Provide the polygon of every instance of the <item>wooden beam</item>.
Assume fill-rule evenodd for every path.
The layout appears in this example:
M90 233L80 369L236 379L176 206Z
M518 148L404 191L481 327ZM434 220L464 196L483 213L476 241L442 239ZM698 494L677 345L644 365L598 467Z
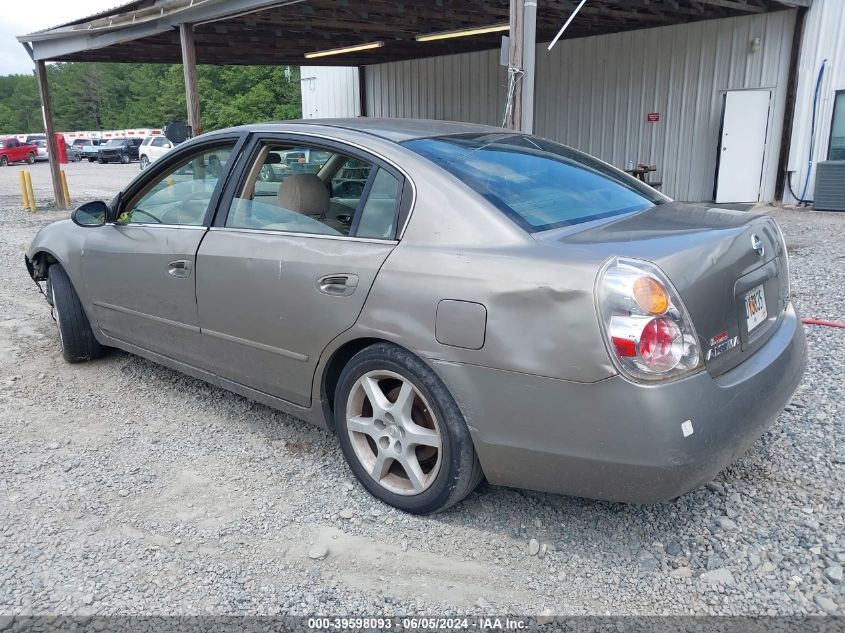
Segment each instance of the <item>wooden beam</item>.
M510 19L508 59L508 89L506 99L506 108L505 127L512 130L519 131L522 125L522 90L523 50L524 34L523 30L524 0L510 0Z
M46 137L48 156L56 208L60 210L68 210L68 205L64 195L58 159L58 154L52 115L51 103L45 62L39 59L35 64L35 71L40 93L42 108L42 113Z
M700 4L707 5L751 13L763 13L767 11L766 7L759 5L750 3L743 0L695 0Z
M182 23L180 27L180 38L188 120L193 136L199 136L202 132L200 106L199 100L193 25Z

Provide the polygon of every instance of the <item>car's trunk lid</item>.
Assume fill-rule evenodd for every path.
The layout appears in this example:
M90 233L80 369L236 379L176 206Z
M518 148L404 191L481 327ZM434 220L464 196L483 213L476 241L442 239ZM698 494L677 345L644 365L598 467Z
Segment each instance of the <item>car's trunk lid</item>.
M788 284L785 255L775 222L769 217L736 211L687 206L679 203L666 203L619 219L594 225L536 234L537 241L556 242L562 246L589 245L588 251L604 259L613 255L639 258L653 262L664 271L679 293L693 321L708 371L713 375L719 375L736 366L751 355L769 338L788 301ZM748 301L759 304L750 309L756 316L749 317ZM765 302L765 319L761 313L760 298Z

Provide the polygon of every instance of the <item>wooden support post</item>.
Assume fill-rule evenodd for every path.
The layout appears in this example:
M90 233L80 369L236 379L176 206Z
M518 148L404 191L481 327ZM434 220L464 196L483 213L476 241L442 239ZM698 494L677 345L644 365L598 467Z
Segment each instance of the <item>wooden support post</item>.
M180 28L180 36L187 109L188 123L192 130L192 136L199 136L202 132L198 88L193 24L181 23Z
M521 125L520 130L526 133L533 133L535 84L536 48L536 32L537 0L524 0L523 29L523 73L521 83L522 100L521 105Z
M68 210L68 205L64 196L59 168L57 147L52 116L51 103L46 70L46 63L42 60L37 60L34 66L42 104L42 113L46 137L48 156L56 208L60 210Z
M359 91L358 95L359 103L359 109L360 111L359 116L363 117L367 117L367 106L366 83L366 67L361 64L358 68L358 87Z
M522 124L522 82L524 29L523 31L524 0L510 0L510 17L508 61L509 66L508 89L508 98L510 105L509 115L505 122L506 128L519 131Z

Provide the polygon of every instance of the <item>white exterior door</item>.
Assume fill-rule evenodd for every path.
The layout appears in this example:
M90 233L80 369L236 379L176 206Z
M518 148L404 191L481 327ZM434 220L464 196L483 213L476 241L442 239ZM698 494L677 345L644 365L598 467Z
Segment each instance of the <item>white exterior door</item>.
M738 90L727 92L725 104L720 149L720 155L716 196L716 203L753 202L759 201L766 140L771 93L767 90Z

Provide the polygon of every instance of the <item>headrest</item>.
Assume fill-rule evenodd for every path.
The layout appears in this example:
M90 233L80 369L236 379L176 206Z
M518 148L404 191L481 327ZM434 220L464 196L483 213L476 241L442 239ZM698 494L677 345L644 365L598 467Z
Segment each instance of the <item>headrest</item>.
M277 195L279 207L307 215L324 217L330 209L330 195L326 186L320 178L314 174L308 173L301 173L288 176L279 187Z

